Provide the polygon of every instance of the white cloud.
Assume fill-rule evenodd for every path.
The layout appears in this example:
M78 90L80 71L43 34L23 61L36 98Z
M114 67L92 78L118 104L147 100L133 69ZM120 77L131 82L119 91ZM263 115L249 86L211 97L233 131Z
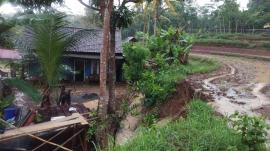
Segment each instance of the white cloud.
M200 6L202 6L206 4L214 4L213 0L196 0L196 2L194 2ZM249 1L250 0L237 0L237 3L240 4L240 9L242 10L243 9L247 9L247 5Z
M56 8L61 11L63 11L69 14L82 15L84 15L85 11L85 7L76 0L65 0L64 5L65 6L53 6ZM3 14L13 14L17 12L20 8L7 3L4 3L0 8L0 13ZM242 9L246 9L249 0L238 0L236 1L240 4L240 8ZM210 1L212 0L196 0L196 2L195 3L201 6L202 6L206 4L214 4Z
M56 8L60 11L62 11L66 12L70 14L77 15L84 15L85 11L85 7L77 0L65 0L64 2L64 6L53 6Z
M3 14L8 15L13 14L19 11L21 8L18 6L11 5L10 3L4 3L0 8L0 14Z

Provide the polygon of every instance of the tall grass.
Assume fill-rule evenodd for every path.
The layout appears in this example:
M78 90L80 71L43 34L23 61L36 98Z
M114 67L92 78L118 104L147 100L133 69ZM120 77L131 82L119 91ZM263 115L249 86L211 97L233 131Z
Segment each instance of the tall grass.
M214 39L210 38L212 39L200 39L196 40L196 43L199 44L209 45L216 46L224 46L224 45L228 46L232 46L242 48L251 48L255 46L251 44L246 41L235 40L225 39Z
M161 127L143 128L140 129L135 137L124 145L114 147L110 146L106 151L247 151L248 149L241 141L241 136L235 133L235 131L227 126L227 119L215 116L213 109L203 102L199 100L193 100L188 107L188 113L186 119L180 119L177 121L168 123L167 125Z

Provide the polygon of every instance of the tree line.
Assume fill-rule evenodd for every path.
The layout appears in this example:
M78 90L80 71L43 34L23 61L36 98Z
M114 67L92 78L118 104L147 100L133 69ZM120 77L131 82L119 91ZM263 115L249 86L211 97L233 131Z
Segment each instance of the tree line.
M171 26L178 28L182 28L189 32L202 32L204 31L233 33L236 32L244 32L244 30L248 29L252 30L270 28L268 24L270 19L270 1L266 0L250 0L246 10L241 10L240 6L237 2L237 0L216 0L210 4L207 4L203 6L199 6L194 5L194 1L161 1L157 9L155 1L144 2L134 6L132 10L133 10L135 15L133 24L128 28L123 31L123 37L133 36L137 31L141 31L146 32L151 34L155 33L155 26L151 26L157 24L156 26L161 29L167 29Z

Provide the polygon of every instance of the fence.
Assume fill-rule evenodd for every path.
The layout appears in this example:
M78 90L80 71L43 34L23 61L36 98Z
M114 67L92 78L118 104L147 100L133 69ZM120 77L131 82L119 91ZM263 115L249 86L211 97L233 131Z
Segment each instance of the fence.
M185 30L189 33L198 33L200 32L205 33L209 32L210 33L234 33L251 34L270 34L270 29L247 29L241 28L236 30L236 29L221 28L211 29L193 29L189 28Z

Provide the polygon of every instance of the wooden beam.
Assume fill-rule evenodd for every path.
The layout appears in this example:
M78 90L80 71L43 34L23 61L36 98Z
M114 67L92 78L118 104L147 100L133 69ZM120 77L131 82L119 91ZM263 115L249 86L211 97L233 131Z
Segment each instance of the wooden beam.
M66 151L73 151L67 148L52 142L50 142L46 140L31 134L26 134L27 136L31 136L30 137L38 140L46 143L49 144L56 146L59 148L60 148ZM16 127L8 123L2 119L0 119L1 121L13 127L13 128L17 128ZM17 129L19 129L18 127Z

